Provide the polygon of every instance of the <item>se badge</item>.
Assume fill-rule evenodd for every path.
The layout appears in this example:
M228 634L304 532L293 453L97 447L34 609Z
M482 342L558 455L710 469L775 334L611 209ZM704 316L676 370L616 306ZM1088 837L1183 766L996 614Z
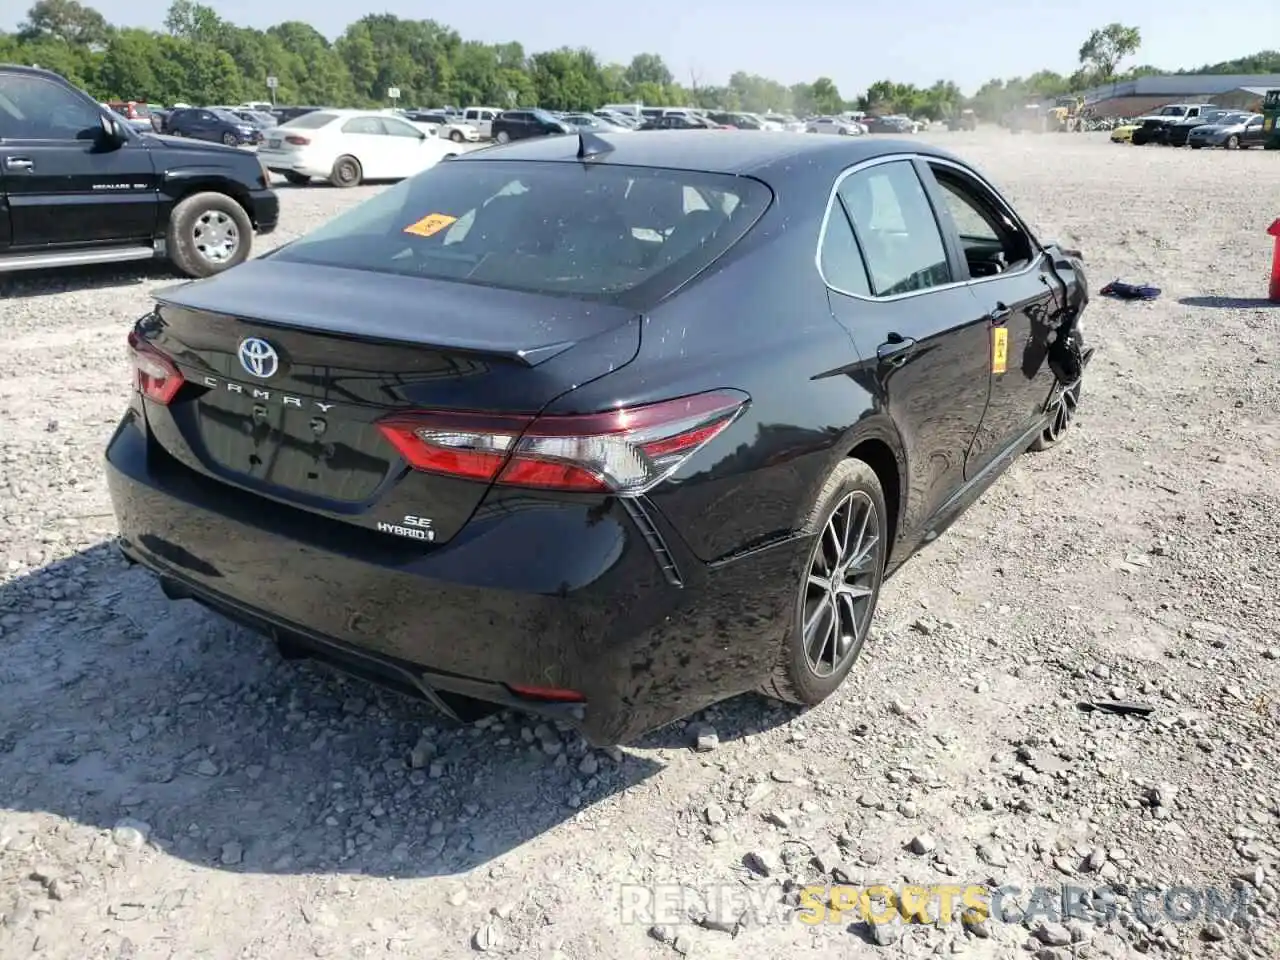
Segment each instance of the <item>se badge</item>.
M992 371L996 374L1006 373L1008 352L1008 330L1003 327L995 327L993 331L993 356Z
M432 213L405 228L402 232L422 237L429 237L451 225L459 218L437 213Z

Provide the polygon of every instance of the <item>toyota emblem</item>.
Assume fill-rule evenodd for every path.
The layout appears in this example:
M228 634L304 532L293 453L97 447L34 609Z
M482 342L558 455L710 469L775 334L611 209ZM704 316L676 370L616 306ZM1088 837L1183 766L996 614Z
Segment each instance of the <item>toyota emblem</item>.
M260 338L247 338L240 343L238 350L239 361L246 372L257 378L266 379L275 375L279 366L279 355L270 343Z

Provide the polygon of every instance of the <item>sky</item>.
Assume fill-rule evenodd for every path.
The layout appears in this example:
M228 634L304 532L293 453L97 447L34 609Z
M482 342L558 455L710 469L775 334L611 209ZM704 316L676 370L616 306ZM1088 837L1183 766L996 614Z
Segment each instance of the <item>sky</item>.
M302 0L212 0L209 4L226 20L260 29L285 20L305 20L331 39L365 13L391 13L404 18L430 18L456 29L464 39L521 42L529 53L561 46L590 46L607 62L627 63L636 52L658 52L681 83L723 84L735 70L746 70L791 84L826 75L850 98L881 78L927 86L938 79L951 79L969 94L989 78L1025 75L1047 68L1068 74L1078 66L1077 52L1090 30L1116 20L1140 28L1144 42L1134 62L1175 69L1232 59L1280 44L1280 0L1232 0L1229 11L1199 0L989 0L959 4L944 0L896 0L880 4L825 0L651 0L640 3L593 0L371 0L370 5ZM116 24L160 28L170 0L84 0ZM27 0L0 0L0 25L11 28L21 19Z

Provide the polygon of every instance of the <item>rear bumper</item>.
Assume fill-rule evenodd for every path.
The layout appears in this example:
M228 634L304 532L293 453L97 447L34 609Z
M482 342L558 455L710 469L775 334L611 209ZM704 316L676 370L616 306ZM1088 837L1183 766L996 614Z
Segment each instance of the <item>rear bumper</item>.
M272 151L259 146L259 158L273 173L296 173L315 178L326 178L331 174L334 157L319 157L310 152L298 151Z
M159 574L171 596L189 597L307 653L393 687L420 693L448 711L454 694L568 719L594 744L622 743L731 695L754 689L772 671L793 606L805 546L795 540L712 568L695 559L656 511L611 499L532 500L509 494L489 497L461 533L442 546L426 546L299 511L205 478L173 460L154 443L131 410L106 449L106 473L125 555ZM509 685L574 690L585 698L582 704L546 703L516 694Z

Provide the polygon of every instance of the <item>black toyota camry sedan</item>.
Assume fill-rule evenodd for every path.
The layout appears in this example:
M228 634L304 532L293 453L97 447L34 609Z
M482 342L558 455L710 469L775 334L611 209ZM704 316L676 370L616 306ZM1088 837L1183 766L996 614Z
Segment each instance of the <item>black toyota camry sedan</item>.
M737 693L757 690L800 704L818 704L841 684L866 641L884 576L939 533L1023 451L1052 447L1072 423L1089 357L1078 323L1088 297L1079 254L1039 240L989 181L958 157L918 142L743 132L726 137L695 130L656 137L588 134L534 140L462 155L386 190L298 240L218 276L166 289L128 336L137 377L131 402L105 453L123 553L157 574L170 598L190 598L274 638L287 655L312 656L420 696L461 720L499 705L569 720L593 743L619 743Z

